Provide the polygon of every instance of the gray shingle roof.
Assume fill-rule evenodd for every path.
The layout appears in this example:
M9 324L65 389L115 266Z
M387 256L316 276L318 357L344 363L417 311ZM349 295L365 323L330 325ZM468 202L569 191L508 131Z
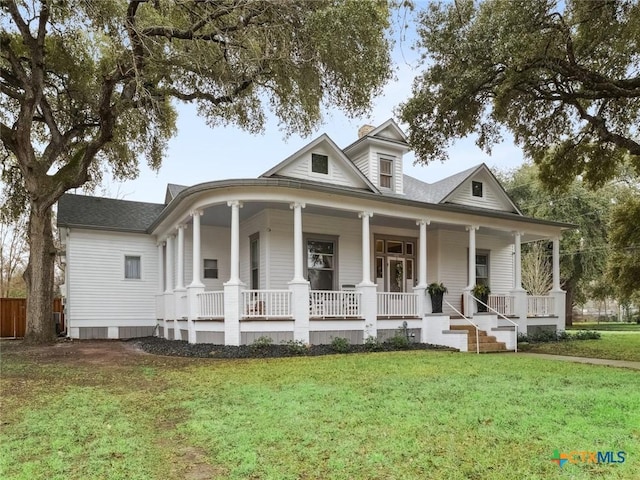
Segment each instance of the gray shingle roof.
M408 175L403 175L403 185L404 193L407 199L423 202L432 203L436 204L441 202L466 179L482 166L478 165L436 182L430 184L417 179Z
M189 187L181 185L173 184L167 184L167 188L165 198L165 204L169 204L179 193Z
M79 227L109 229L119 231L145 232L166 206L162 204L148 203L71 194L65 194L58 200L57 224L61 227Z

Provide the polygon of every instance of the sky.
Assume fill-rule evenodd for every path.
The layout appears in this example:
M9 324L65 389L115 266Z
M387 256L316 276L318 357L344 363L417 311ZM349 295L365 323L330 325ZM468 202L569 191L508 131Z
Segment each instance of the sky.
M306 138L294 135L288 137L279 129L277 119L272 115L268 116L263 134L250 134L234 126L210 128L201 117L197 116L195 106L181 104L178 108L177 136L170 140L162 166L157 173L149 169L143 159L140 163L140 174L136 180L119 182L106 178L103 186L95 190L92 194L129 200L163 203L167 184L171 183L189 186L210 181L237 178L256 178L325 132L342 149L357 139L358 128L366 124L378 126L390 118L399 121L394 113L395 108L410 96L413 80L421 71L419 53L411 47L415 39L415 33L408 32L403 39L396 38L392 56L396 68L395 77L373 101L371 113L365 117L351 119L338 110L326 111L323 124L310 136ZM411 151L404 156L404 173L430 183L484 162L491 168L512 169L524 163L522 151L514 145L512 138L507 135L502 143L495 146L490 157L475 145L475 138L467 138L456 141L449 150L449 160L443 163L437 162L427 165L413 165L415 157ZM407 126L398 122L405 132Z

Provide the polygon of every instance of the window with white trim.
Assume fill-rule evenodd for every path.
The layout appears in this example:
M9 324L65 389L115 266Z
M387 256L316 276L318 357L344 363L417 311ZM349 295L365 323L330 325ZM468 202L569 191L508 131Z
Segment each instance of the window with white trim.
M141 279L141 256L130 256L125 256L124 271L124 279Z
M328 155L317 154L313 153L312 156L311 167L311 171L314 173L324 174L328 174Z
M218 279L218 259L204 259L203 264L204 265L203 276L206 279Z
M259 243L259 233L256 233L250 236L250 288L256 290L254 289L259 289L259 266L260 262Z
M305 236L306 251L307 255L306 272L307 279L309 280L311 290L336 290L338 277L337 272L337 257L338 237L321 235Z
M483 197L483 183L478 181L472 181L472 195L475 197Z
M394 161L393 157L379 155L379 186L382 188L393 189L393 179Z

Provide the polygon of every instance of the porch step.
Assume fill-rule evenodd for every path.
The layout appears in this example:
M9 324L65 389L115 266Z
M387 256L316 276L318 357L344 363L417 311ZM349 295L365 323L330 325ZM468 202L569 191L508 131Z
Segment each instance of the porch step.
M486 331L478 330L478 335L479 351L484 353L493 352L498 352L507 351L505 342L498 342L495 336L488 335ZM477 352L476 343L476 336L475 327L468 325L451 325L450 329L459 331L463 330L468 332L468 344L467 344L469 352Z

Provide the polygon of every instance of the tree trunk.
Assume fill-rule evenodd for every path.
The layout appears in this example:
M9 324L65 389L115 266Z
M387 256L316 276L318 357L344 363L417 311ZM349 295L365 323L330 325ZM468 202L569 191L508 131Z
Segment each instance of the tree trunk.
M29 255L29 261L24 276L27 288L27 307L26 332L25 341L31 343L45 343L53 341L56 337L55 328L55 323L53 319L53 286L56 250L53 239L52 226L52 207L40 208L32 203L29 220L28 233L30 250Z

